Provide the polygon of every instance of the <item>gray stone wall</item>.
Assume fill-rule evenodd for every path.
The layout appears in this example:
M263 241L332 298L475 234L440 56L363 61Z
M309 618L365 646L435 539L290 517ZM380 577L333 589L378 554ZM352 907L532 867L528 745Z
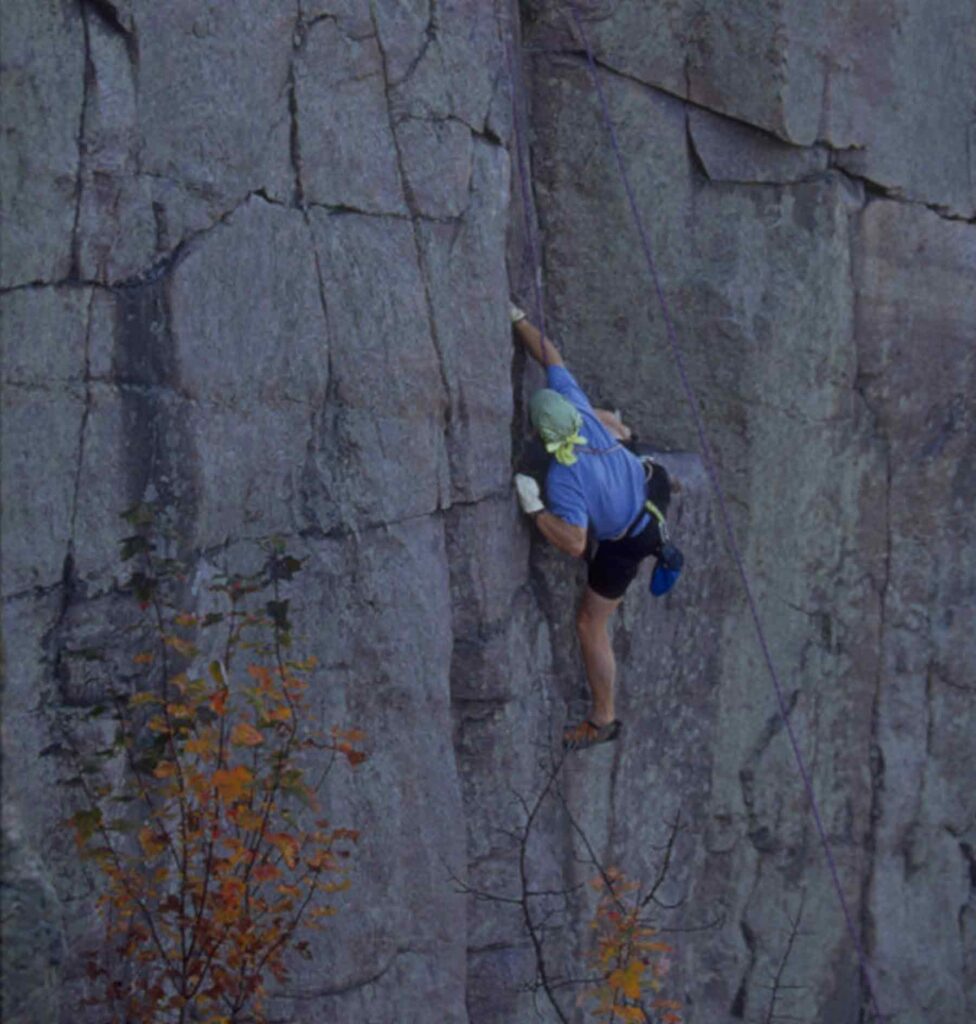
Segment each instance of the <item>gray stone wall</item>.
M255 540L279 534L308 562L294 603L297 631L322 664L315 704L322 725L351 721L368 733L371 759L327 797L364 835L346 904L272 1004L276 1021L497 1024L556 1018L535 984L538 962L519 906L477 895L517 896L523 871L532 890L574 892L593 875L581 831L602 861L651 880L677 814L683 824L655 918L677 946L669 987L689 1022L796 1020L840 1024L870 1021L865 991L717 521L696 442L567 4L544 0L296 0L273 2L10 0L2 9L2 314L3 884L4 1019L75 1022L84 985L77 949L92 933L92 886L59 822L72 806L50 751L58 709L95 703L105 683L74 655L94 645L122 648L128 605L117 592L119 512L147 497L170 507L200 581L218 565L247 563ZM976 433L976 14L969 0L745 3L587 2L581 5L639 203L647 222L796 729L886 1014L906 1024L976 1015L974 672ZM592 399L621 409L685 483L672 518L689 565L674 595L652 603L642 575L616 620L621 742L571 758L525 836L563 721L584 707L572 609L585 571L540 543L519 516L509 480L525 444L524 397L542 378L512 347L505 311L510 286L532 304L515 146L531 161L531 206L543 245L547 323ZM554 977L578 971L592 905L581 896L550 908L545 954ZM512 130L512 82L525 86L528 136ZM585 1019L570 990L559 994L567 1019Z

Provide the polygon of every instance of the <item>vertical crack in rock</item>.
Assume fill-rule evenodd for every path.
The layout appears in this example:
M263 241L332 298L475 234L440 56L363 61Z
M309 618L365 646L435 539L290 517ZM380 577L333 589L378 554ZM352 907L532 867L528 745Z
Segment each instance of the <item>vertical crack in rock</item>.
M87 429L93 401L90 358L93 317L93 308L97 293L93 288L89 298L86 314L87 319L84 346L83 381L85 393L85 402L79 428L79 434L67 546L66 563L74 558L76 524L80 500Z
M307 36L307 28L302 7L299 0L293 31L293 50L289 68L287 87L290 124L289 142L291 163L294 179L294 188L293 202L301 209L305 210L305 199L299 118L299 108L296 77L295 56L304 47Z
M748 1001L750 981L757 963L758 951L756 935L744 919L739 924L741 934L749 954L749 960L728 1012L733 1019L744 1020ZM758 885L758 867L757 876L753 888L753 893Z
M693 173L699 177L700 183L713 182L694 137L691 122L691 105L685 104L685 135L689 166Z
M128 41L134 39L133 23L130 15L123 17L116 5L109 0L82 0L82 7L89 7L95 12L107 27L123 36Z
M130 62L134 66L138 63L139 55L139 41L131 14L122 14L117 5L108 0L81 0L81 7L90 9L104 26L110 31L122 37L125 44Z
M966 917L967 911L976 898L976 850L971 844L959 841L959 849L964 861L964 866L967 872L969 884L969 899L961 905L957 917L957 922L961 938L962 949L966 950Z
M121 395L121 460L127 474L126 504L152 500L171 513L174 533L189 548L192 544L200 495L197 455L180 385L180 372L170 304L171 277L167 274L118 289L112 372Z
M403 85L408 81L425 58L430 47L437 39L439 30L438 15L438 0L428 0L428 21L424 31L424 40L419 51L402 74L397 80L389 82L390 87L395 88ZM379 35L377 31L377 38L379 41Z
M974 916L976 916L976 851L970 843L959 841L959 849L964 861L964 868L967 872L969 885L968 896L960 905L956 918L960 946L962 953L963 984L968 986L967 1006L976 1004L976 985L972 984L976 979L976 948L969 932L974 926Z
M80 503L86 441L93 398L90 356L93 325L93 308L97 292L92 289L86 311L86 324L84 344L83 379L85 394L84 406L79 425L77 451L67 540L61 579L59 583L60 597L57 614L43 640L43 645L50 659L51 677L59 685L63 686L67 681L68 670L64 658L64 649L61 638L69 612L79 595L80 586L76 570L75 549L76 526Z
M374 4L371 0L370 13L380 60L389 126L395 149L398 174L412 225L417 264L423 282L425 303L432 342L436 354L444 397L443 426L446 447L452 419L452 394L442 344L437 325L433 300L430 289L430 273L420 233L420 212L405 169L405 161L394 115L387 55L383 46ZM439 503L441 507L449 507L451 499L451 481L439 482Z
M130 64L135 68L139 58L138 38L130 18L124 20L117 7L108 0L79 0L78 12L82 25L84 43L83 84L78 134L78 162L75 180L75 207L70 246L69 280L80 281L82 276L82 212L86 189L93 186L89 179L89 132L94 131L96 138L94 145L97 151L98 125L89 125L94 93L98 82L98 70L96 66L92 36L93 28L92 17L97 18L97 24L123 40ZM117 191L112 217L118 213L117 205L121 197ZM100 267L98 273L106 274L105 267ZM138 84L138 75L133 75L134 83ZM155 217L159 216L153 203Z
M878 588L878 656L870 716L869 759L871 783L868 828L864 843L865 863L861 886L859 921L862 946L870 959L873 946L874 923L871 903L878 839L878 830L882 814L885 772L885 759L880 743L880 716L885 667L886 624L893 544L891 514L892 462L890 441L884 433L881 418L868 400L865 386L854 384L870 414L883 452L885 479L883 502L883 511L885 546L881 578ZM865 977L859 973L862 1006L870 1005L870 996Z
M296 84L294 59L289 66L288 88L288 100L290 120L290 157L294 178L293 201L298 208L305 209L305 196L302 173L302 163L300 143L298 103Z
M320 253L311 219L307 207L302 208L313 252L320 303L326 330L326 366L327 380L325 397L322 412L328 419L326 433L331 438L336 437L336 421L338 414L337 384L333 356L334 341ZM320 410L313 408L310 414L309 437L306 447L305 463L299 487L302 514L305 520L306 528L310 527L320 533L326 532L318 516L312 491L314 485L318 483L320 476L316 463L316 455L319 446L318 441L323 429L319 419Z
M83 3L79 9L82 24L85 52L83 75L82 101L79 118L78 139L78 160L75 184L75 208L70 249L69 280L79 280L81 276L81 246L80 227L85 175L87 160L86 132L91 92L95 83L95 69L92 51L90 30L87 13L87 6Z
M934 708L936 699L935 690L936 667L930 662L926 671L925 696L926 718L926 759L925 766L927 771L929 760L934 756L938 756L934 741L935 735L935 712ZM929 633L931 636L931 625L929 625Z

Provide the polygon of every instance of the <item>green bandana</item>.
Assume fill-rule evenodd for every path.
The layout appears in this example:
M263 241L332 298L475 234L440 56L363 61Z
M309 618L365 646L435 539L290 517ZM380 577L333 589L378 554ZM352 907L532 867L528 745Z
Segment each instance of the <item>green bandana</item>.
M566 466L572 465L577 461L573 448L587 443L587 439L579 434L579 430L582 425L582 418L579 412L570 402L557 392L551 389L542 389L534 393L530 401L530 417L534 427L541 436L547 452L554 455L559 463Z

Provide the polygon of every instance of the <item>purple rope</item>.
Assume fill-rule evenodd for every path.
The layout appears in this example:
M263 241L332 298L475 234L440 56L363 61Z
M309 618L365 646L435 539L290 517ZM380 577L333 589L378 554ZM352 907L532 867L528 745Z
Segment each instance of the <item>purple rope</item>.
M513 45L510 53L511 73L513 85L512 107L515 130L515 144L526 238L526 247L530 255L533 298L536 309L537 322L541 337L541 351L544 368L548 368L549 362L546 345L541 246L536 232L531 199L529 192L530 173L526 153L529 145L526 127L528 119L524 105L526 92Z
M718 505L729 551L734 561L743 586L761 650L775 691L781 717L791 745L850 936L854 944L876 1017L880 1024L886 1024L880 1009L869 964L842 887L835 859L815 796L813 785L790 720L783 689L773 661L742 557L735 539L727 503L716 473L714 460L701 415L696 394L688 377L670 310L661 285L650 243L626 170L618 140L601 83L592 49L581 21L575 0L568 0L572 16L585 48L590 72L624 187L664 319L667 337L696 426L704 464Z

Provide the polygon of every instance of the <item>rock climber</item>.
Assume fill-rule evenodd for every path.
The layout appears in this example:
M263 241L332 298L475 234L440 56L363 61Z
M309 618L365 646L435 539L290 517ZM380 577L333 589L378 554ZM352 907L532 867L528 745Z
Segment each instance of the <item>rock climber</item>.
M581 722L566 729L563 739L565 749L575 750L615 740L622 729L615 712L615 660L607 624L646 557L657 558L651 586L652 593L663 594L676 580L684 559L668 538L665 518L672 485L665 468L649 459L640 459L625 446L632 434L616 413L593 407L566 366L557 347L530 322L523 310L513 303L509 309L514 332L525 349L546 371L547 387L533 393L529 408L531 423L551 457L545 478L546 507L537 480L523 473L515 476L519 504L549 543L570 556L589 559L587 583L576 616L576 629L591 694L590 714ZM595 551L588 541L591 533L596 542Z

